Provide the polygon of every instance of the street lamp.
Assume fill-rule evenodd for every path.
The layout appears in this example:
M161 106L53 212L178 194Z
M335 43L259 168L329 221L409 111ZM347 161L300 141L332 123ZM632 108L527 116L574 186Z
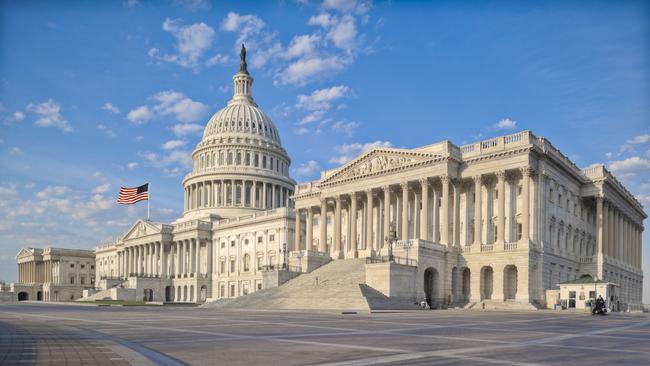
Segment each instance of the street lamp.
M397 240L397 235L394 223L390 225L389 234L385 239L388 245L388 258L389 262L394 262L393 251L392 247L394 242Z
M285 243L282 244L282 249L281 251L283 255L283 264L282 268L285 269L287 268L287 244Z

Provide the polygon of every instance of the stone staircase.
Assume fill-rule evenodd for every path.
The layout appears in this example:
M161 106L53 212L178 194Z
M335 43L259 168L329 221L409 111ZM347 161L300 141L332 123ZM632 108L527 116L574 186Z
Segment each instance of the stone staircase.
M418 309L418 305L407 302L391 299L365 284L365 259L348 259L346 260L336 260L324 265L310 273L303 274L278 287L261 290L248 295L229 300L220 300L202 305L207 308L270 309L356 311L367 312L374 310Z
M467 309L482 310L482 309L491 310L538 310L538 307L528 302L523 301L509 300L484 300L477 302L470 302L463 308Z
M110 288L103 290L101 290L89 296L80 298L76 300L81 302L88 301L95 301L108 299L113 300L128 300L130 301L136 298L136 290L134 289L128 288L129 284L128 280L121 283L117 284Z

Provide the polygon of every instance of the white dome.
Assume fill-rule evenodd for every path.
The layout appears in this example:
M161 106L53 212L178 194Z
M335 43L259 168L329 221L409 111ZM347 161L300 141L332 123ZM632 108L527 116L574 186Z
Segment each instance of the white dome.
M231 218L261 210L286 207L290 204L289 198L293 193L295 182L289 176L290 158L282 146L277 128L268 116L257 106L252 97L253 78L248 74L244 57L242 57L242 64L238 73L233 76L234 94L227 106L215 113L210 119L204 131L203 137L192 153L193 169L185 178L183 182L185 193L184 218L204 218L210 215Z

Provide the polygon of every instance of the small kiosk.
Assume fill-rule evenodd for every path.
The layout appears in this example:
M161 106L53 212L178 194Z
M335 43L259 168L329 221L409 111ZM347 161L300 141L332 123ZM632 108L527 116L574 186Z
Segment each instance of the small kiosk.
M618 296L617 291L618 285L606 281L600 280L589 275L585 275L577 279L560 283L558 284L560 288L560 301L563 309L590 309L595 299L600 295L605 301L606 307L612 311L618 311Z

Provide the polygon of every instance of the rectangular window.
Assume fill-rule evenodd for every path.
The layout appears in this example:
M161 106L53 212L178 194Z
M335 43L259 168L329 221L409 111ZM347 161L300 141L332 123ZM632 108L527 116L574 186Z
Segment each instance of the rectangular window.
M263 258L261 257L257 257L257 270L261 270L262 268Z
M85 267L85 265L83 264L81 264L81 269L84 269ZM111 260L111 262L112 262L112 261Z
M95 269L95 265L91 265L91 269Z
M270 242L274 242L275 240L275 236L274 234L270 234L269 236L269 240Z
M523 224L519 223L517 225L517 240L521 240L522 236L522 225Z
M230 297L234 297L235 295L235 285L233 284L231 284L230 289Z
M220 273L224 274L226 269L226 261L224 260L223 259L220 263Z
M235 241L231 241L231 247L235 247Z
M257 290L261 290L262 289L262 285L263 284L259 283L257 285Z
M230 273L235 272L236 261L233 259L231 259L230 264Z
M80 279L80 284L83 284L81 285L85 284L85 277L81 276Z
M222 285L220 287L220 296L221 298L225 297L225 287L226 286Z
M258 244L259 243L262 243L263 241L263 237L259 236L257 239Z
M74 284L75 277L73 276L71 277L70 278L70 284Z
M221 244L221 248L225 248L225 242L222 242Z
M70 268L74 268L74 264L70 264Z

